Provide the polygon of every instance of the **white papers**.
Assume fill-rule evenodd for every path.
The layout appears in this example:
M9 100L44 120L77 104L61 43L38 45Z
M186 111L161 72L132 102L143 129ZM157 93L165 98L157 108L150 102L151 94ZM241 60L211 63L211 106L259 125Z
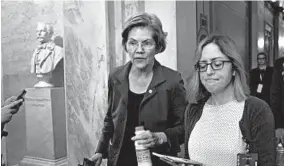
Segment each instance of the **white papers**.
M190 164L194 166L196 165L197 166L202 166L202 164L193 160L186 159L182 158L176 157L165 155L160 154L153 152L151 153L156 156L169 162L177 163Z

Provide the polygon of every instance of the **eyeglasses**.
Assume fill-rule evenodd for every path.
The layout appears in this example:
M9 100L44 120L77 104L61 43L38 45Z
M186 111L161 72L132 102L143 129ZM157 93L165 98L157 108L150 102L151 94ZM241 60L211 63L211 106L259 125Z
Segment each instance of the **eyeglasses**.
M155 46L155 42L153 41L146 40L146 41L141 42L141 44L140 44L143 49L151 49ZM139 42L134 40L131 40L127 42L128 47L132 49L137 49L139 45Z
M219 70L223 69L224 65L224 63L229 62L227 63L231 63L231 61L227 60L214 60L210 62L199 62L195 65L196 69L200 72L203 72L207 71L207 70L209 64L213 70Z
M259 60L265 60L267 58L256 58Z

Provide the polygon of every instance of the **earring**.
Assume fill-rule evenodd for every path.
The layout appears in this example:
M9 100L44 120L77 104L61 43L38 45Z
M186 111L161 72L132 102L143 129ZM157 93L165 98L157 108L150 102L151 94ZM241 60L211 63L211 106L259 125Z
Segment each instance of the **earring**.
M235 71L233 71L232 75L235 76Z

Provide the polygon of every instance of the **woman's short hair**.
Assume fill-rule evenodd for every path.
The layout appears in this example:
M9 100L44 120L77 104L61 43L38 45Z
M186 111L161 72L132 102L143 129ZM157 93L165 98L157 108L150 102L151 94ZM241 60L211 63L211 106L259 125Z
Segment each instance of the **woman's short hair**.
M242 101L246 99L250 92L247 82L247 73L246 73L244 64L243 59L239 53L237 51L235 43L232 39L227 36L225 36L217 34L211 34L205 38L199 43L195 53L195 56L193 60L194 64L194 68L193 68L188 81L189 81L188 86L188 96L191 101L195 101L195 102L199 100L210 96L210 94L202 84L200 80L200 76L198 71L196 67L196 65L199 61L202 55L203 48L207 45L211 43L213 43L217 45L222 53L228 57L232 63L233 71L235 71L235 75L232 79L234 88L234 93L237 100L238 101Z
M127 52L126 45L126 44L130 30L134 28L135 27L148 27L152 28L153 32L153 38L155 42L156 46L157 53L160 53L164 51L166 47L166 39L167 33L163 31L162 26L162 24L160 20L156 15L147 13L141 13L143 14L138 14L128 19L125 24L125 27L122 33L122 44Z

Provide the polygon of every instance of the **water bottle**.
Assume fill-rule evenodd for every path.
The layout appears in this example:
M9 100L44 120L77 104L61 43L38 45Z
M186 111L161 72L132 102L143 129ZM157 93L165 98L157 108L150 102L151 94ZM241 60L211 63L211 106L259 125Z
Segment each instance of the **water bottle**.
M150 150L142 145L138 145L137 141L136 143L135 141L135 145L137 160L138 166L152 166L152 164ZM140 133L144 131L144 127L143 126L139 126L135 128L135 135L139 135Z
M284 166L284 149L282 143L280 143L282 142L278 143L276 150L276 154L277 152L276 157L276 165L279 166Z

